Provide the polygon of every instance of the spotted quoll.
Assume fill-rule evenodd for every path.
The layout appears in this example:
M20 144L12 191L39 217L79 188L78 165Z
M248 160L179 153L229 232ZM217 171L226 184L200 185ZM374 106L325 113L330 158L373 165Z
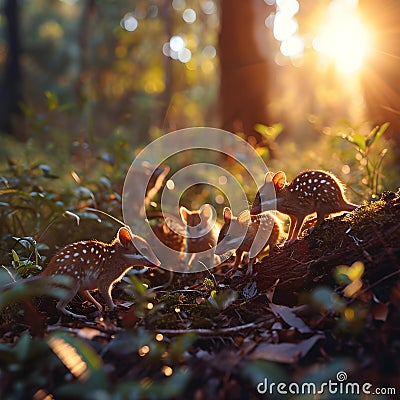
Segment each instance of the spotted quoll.
M299 173L289 185L286 181L286 177L285 173L280 171L276 173L268 172L265 177L265 182L256 195L250 211L252 215L256 215L268 210L276 209L278 211L288 215L290 219L290 225L286 244L290 244L297 239L306 217L315 212L317 213L317 219L316 226L322 223L327 215L344 211L352 211L358 207L356 204L351 203L346 199L344 191L345 187L336 176L331 173L320 170L310 170Z
M103 307L89 292L98 289L111 311L115 306L111 294L114 283L118 282L131 267L136 266L158 267L160 263L147 242L139 236L135 235L126 227L121 227L112 243L105 243L94 240L76 242L68 245L58 251L51 259L47 267L40 275L33 278L38 279L51 276L70 276L71 284L67 286L68 295L58 301L57 308L61 313L78 318L85 318L85 316L73 313L65 308L78 293L102 311Z

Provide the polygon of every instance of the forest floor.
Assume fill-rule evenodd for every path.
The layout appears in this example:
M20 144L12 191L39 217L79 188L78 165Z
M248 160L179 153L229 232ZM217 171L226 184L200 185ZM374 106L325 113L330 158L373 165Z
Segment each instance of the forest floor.
M136 274L127 279L131 283L120 283L112 293L118 309L100 316L94 307L76 297L70 307L88 316L86 320L79 320L57 314L54 300L42 298L22 303L23 311L14 316L12 306L7 306L0 321L0 393L4 399L124 398L226 399L296 398L305 382L327 390L318 398L333 398L333 393L328 391L327 382L369 384L370 393L387 393L376 398L398 398L400 390L400 281L400 192L383 194L378 201L363 206L351 213L330 219L319 227L290 246L280 246L255 265L253 276L245 275L246 267L233 272L227 264L207 273L182 275L162 270L141 271L140 279L146 281L150 290L144 289ZM334 398L369 398L365 394L349 395L343 385ZM308 391L301 398L317 398ZM127 294L132 289L134 300Z

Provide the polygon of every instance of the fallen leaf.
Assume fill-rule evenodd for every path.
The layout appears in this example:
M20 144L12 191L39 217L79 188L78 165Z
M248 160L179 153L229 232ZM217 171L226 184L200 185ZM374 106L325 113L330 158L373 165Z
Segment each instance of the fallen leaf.
M257 346L254 351L250 356L251 359L262 359L270 361L291 364L296 362L305 356L317 342L326 337L322 334L316 334L310 338L300 342L296 343L281 343L277 344L267 343L262 343Z
M389 309L387 304L383 303L378 299L374 296L373 295L374 304L373 302L372 309L372 313L373 317L375 320L379 320L385 322L387 319Z
M310 333L312 332L311 328L304 323L303 320L298 317L291 308L287 307L288 306L279 305L271 303L269 306L274 315L283 319L288 325L297 329L301 333Z

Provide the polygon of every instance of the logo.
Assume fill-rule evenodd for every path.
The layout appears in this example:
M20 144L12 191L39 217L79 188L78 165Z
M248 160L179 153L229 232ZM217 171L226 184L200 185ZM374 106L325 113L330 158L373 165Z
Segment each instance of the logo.
M218 192L217 196L206 201L212 206L211 218L207 221L208 231L212 230L218 219L222 220L222 212L218 216L217 208L221 210L221 204L229 206L235 216L249 209L246 189L253 188L254 194L262 184L268 169L264 161L253 147L239 136L220 129L204 127L196 127L176 131L163 135L146 146L137 156L132 163L126 177L123 190L122 207L124 221L133 231L145 237L152 246L163 268L177 272L193 273L212 268L219 264L232 253L216 257L215 252L217 245L207 250L190 253L186 248L182 251L175 249L157 235L146 217L146 191L150 181L156 170L163 166L169 166L174 173L168 178L165 186L160 189L161 194L160 207L167 229L177 237L188 239L185 225L181 221L179 215L179 206L183 203L193 209L200 209L203 204L199 204L188 195L192 189L198 187L209 188L208 192ZM258 254L265 245L270 233L264 230L257 234L250 250L250 256ZM186 261L195 255L197 261L188 266ZM241 241L245 236L247 228L241 234ZM143 165L147 166L147 172L143 173ZM202 235L208 234L203 230ZM212 258L208 257L212 251Z

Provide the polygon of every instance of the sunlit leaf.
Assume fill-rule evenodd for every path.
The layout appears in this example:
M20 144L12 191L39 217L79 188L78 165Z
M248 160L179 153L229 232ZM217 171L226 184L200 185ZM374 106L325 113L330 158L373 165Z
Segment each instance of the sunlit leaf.
M365 268L363 263L359 261L356 262L351 265L353 266L348 266L342 265L337 267L335 273L338 276L344 276L348 277L349 281L353 281L362 277Z
M223 310L229 307L236 300L238 296L237 292L231 289L227 289L219 292L216 292L214 289L211 293L211 294L208 299L209 303L219 310Z
M90 377L92 373L97 371L101 368L103 364L102 360L92 347L82 340L64 333L59 332L51 335L48 339L49 346L53 351L76 378L82 381L86 381Z
M357 133L354 134L345 138L351 143L354 144L358 147L363 151L365 151L367 146L366 142L366 138L362 135Z
M271 126L267 126L259 123L254 125L254 130L259 133L265 138L271 140L275 140L280 133L281 133L283 129L283 125L279 123L275 124Z
M383 124L374 128L370 133L367 138L366 143L367 147L369 147L383 135L390 125L390 124L391 123L387 122Z
M49 111L52 111L56 109L58 105L58 99L56 94L52 92L46 90L45 95L47 102L47 107Z

